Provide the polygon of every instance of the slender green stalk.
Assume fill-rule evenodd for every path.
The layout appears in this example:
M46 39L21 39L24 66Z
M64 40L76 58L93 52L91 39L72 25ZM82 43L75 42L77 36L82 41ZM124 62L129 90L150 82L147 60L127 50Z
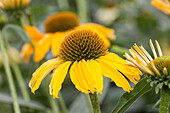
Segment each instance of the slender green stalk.
M58 105L58 103L56 103L56 102L49 93L48 90L44 90L45 94L47 95L48 99L50 102L50 103L53 113L60 113ZM42 86L44 88L42 89L47 89L46 85L47 86L48 86L48 82L47 81L51 80L50 79L50 77L46 77L45 82Z
M30 25L33 26L34 24L33 17L31 11L31 7L28 7L26 12L24 12L27 18Z
M93 112L96 113L101 113L99 102L96 92L94 94L90 93L89 94L90 98L93 108Z
M13 86L15 86L14 83L12 76L12 75L9 64L5 51L3 40L1 32L0 33L0 46L2 54L2 56L4 63L5 70L7 77L7 81L8 79L9 86L13 100L13 104L15 113L20 113L20 108L18 103L18 99L15 87Z
M52 96L51 97L48 93L48 97L53 111L53 113L60 113L58 105L59 104L55 102L57 101L53 99Z
M70 9L69 8L69 4L68 0L57 0L58 6L60 10Z
M29 101L30 101L30 97L25 85L24 80L22 76L21 72L17 63L10 57L11 61L12 68L15 74L17 82L18 82L21 92L23 96L24 100Z
M93 113L93 109L91 101L89 95L86 95L86 99L90 109L90 112Z
M24 26L22 22L22 18L21 16L18 20L19 26L22 28L24 28Z
M78 12L79 17L82 23L86 23L88 20L89 22L88 17L88 0L76 0L76 1Z
M59 102L63 111L63 113L68 113L68 111L65 103L62 95L60 91L59 96Z
M162 88L161 97L160 109L160 113L170 113L170 90L167 86L163 86Z

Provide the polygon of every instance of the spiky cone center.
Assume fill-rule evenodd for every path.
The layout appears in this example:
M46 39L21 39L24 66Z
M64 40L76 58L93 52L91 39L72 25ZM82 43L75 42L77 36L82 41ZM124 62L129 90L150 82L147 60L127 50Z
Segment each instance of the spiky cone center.
M154 76L150 75L148 75L150 78L151 86L155 85L154 84L158 85L155 87L159 88L162 88L163 85L165 85L169 87L170 90L170 57L168 56L161 56L163 57L159 57L153 60L149 63L148 63L147 67L154 73ZM155 69L158 71L156 74L153 68L157 68ZM155 89L158 90L160 89Z
M48 33L63 32L67 31L68 30L74 29L76 27L80 25L80 23L77 15L73 13L69 12L60 12L62 13L58 13L51 16L46 20L45 25L45 32Z
M79 61L83 59L86 60L100 58L98 57L103 56L107 54L107 51L108 53L107 47L103 41L99 36L98 34L90 30L84 29L80 29L82 30L76 30L71 32L67 35L63 41L60 46L59 52L59 56L62 60L69 61Z

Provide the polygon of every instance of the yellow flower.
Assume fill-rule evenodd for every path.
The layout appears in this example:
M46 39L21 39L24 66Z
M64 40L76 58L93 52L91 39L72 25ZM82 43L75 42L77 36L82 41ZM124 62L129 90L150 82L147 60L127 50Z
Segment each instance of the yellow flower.
M151 4L157 8L158 9L165 13L165 14L170 15L170 1L168 0L152 0L151 3Z
M123 88L123 90L130 92L132 89L124 76L126 76L129 80L136 84L137 82L140 78L139 74L142 74L137 68L126 65L126 61L117 55L113 53L109 53L106 45L102 39L101 39L97 33L90 30L84 29L79 29L81 30L76 30L69 33L64 39L60 46L59 52L59 56L56 58L49 60L40 66L33 74L31 79L29 83L29 87L31 88L33 93L38 89L42 81L46 76L49 73L53 70L52 78L49 87L51 96L52 94L54 98L58 98L58 93L60 90L67 73L69 70L70 77L72 82L78 90L87 94L88 93L93 93L95 92L102 93L103 87L103 76L110 78L111 78L112 82L113 80L117 86ZM121 73L125 74L123 76Z
M136 44L132 47L134 48L129 49L130 53L131 53L132 57L126 53L125 52L125 56L127 59L128 65L135 66L133 67L138 67L140 69L145 73L149 75L151 77L151 81L154 81L155 84L160 84L161 82L161 87L163 84L167 85L169 84L169 89L170 87L170 81L169 83L170 76L170 57L168 56L163 56L161 49L158 42L156 40L155 42L157 49L159 55L157 55L156 51L153 45L151 39L150 42L150 46L152 50L154 57L154 58L151 57L149 53L145 50L143 46L139 46L139 48Z
M21 8L25 6L30 3L31 0L0 0L0 8L4 9L5 10L16 9Z
M66 35L71 31L77 29L89 29L99 34L100 36L107 45L108 47L110 46L110 42L108 39L108 38L112 40L116 38L115 37L114 30L104 27L104 26L92 23L89 23L82 25L81 26L78 18L76 14L69 12L60 12L62 13L58 13L51 16L45 21L45 33L40 33L35 27L25 26L25 29L28 34L31 38L35 47L34 56L34 61L37 62L43 59L51 47L51 49L53 54L56 56L58 55L58 50L61 43ZM22 56L25 56L25 61L28 61L30 56L33 52L33 50L30 44L25 44L21 52ZM28 53L30 54L27 54Z

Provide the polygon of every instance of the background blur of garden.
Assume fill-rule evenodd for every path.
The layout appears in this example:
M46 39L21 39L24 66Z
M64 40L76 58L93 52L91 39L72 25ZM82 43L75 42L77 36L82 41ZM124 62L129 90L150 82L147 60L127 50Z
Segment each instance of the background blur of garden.
M150 39L154 40L158 40L163 50L164 55L170 55L170 21L168 16L160 11L150 4L150 0L86 0L87 4L85 4L79 0L67 0L70 2L67 4L64 3L65 0L32 0L30 5L33 16L34 24L41 32L44 32L44 22L46 18L53 14L63 11L69 11L74 12L80 16L81 23L92 22L104 25L115 30L116 40L111 41L112 44L109 51L117 53L121 57L123 57L124 53L127 52L130 47L135 43L138 45L143 45L150 54L151 50L148 44ZM31 101L27 102L23 99L16 80L14 75L15 85L16 89L19 96L19 102L21 107L22 113L52 113L49 99L48 86L43 84L45 88L40 87L36 92L36 94L31 93L28 83L33 73L39 64L32 61L31 59L29 64L25 64L24 62L20 63L20 68L25 81L25 85L31 97ZM62 91L63 98L70 113L90 113L87 103L84 98L86 98L82 93L76 90L69 77L67 77L63 84ZM103 93L100 97L101 107L102 113L110 113L118 101L119 97L125 92L120 88L119 88L113 83L106 79L104 85L104 89ZM140 98L128 109L127 113L158 113L158 109L154 108L154 104L159 100L160 94L154 95L155 92L153 87L152 91L148 92ZM3 66L0 66L0 113L13 113L12 98L10 94L7 78ZM20 51L22 46L25 43L16 35L11 32L6 34L10 41L11 45ZM0 18L0 22L5 18L1 10ZM88 10L82 11L88 14L82 14L80 10L84 10L84 6ZM48 54L45 59L46 60L52 57L51 54ZM46 81L49 85L50 80L48 77L42 82ZM55 98L57 104L61 107L60 102ZM23 19L23 23L27 24L28 22ZM132 87L135 84L131 83Z

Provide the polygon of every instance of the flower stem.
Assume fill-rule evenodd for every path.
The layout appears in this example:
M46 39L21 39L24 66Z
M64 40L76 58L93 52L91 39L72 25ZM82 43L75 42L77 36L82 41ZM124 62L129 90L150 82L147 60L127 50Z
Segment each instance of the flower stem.
M18 83L22 93L24 100L29 101L30 101L30 97L27 90L25 86L24 80L22 76L21 72L17 63L10 57L11 61L12 69L13 69Z
M55 101L50 94L49 95L48 88L45 86L48 86L48 81L51 79L48 75L45 80L45 82L46 83L42 84L42 88L45 90L43 90L47 97L48 97L48 101L50 102L50 105L52 109L53 113L60 113L58 103L56 103L56 99Z
M22 18L21 17L18 19L18 23L21 28L24 28L24 26L22 22Z
M86 99L90 109L90 112L93 113L93 109L89 95L86 95Z
M69 8L69 4L68 0L57 0L58 6L60 10L70 9Z
M90 93L89 94L90 98L93 108L93 112L96 113L101 113L100 107L98 99L96 92L94 94Z
M15 86L14 83L12 76L11 70L10 69L9 64L5 51L3 40L2 35L0 30L0 46L2 54L4 64L5 70L7 77L7 81L8 79L9 86L13 100L13 104L15 113L20 113L20 107L19 107L17 95L16 90L14 86Z
M28 7L26 11L27 12L24 12L25 15L28 20L29 23L32 27L34 25L33 16L31 11L31 7Z
M60 113L58 105L59 104L55 102L57 101L53 99L52 96L51 97L48 93L48 98L50 102L52 110L53 110L53 113Z
M170 90L167 86L163 86L162 89L162 90L161 94L162 92L161 97L160 109L160 113L169 113L170 111Z
M81 23L86 23L88 20L88 0L76 0L78 10L78 14L80 18L80 20L83 22Z
M62 95L60 91L59 96L59 102L63 111L63 113L67 113L68 111L65 103Z

